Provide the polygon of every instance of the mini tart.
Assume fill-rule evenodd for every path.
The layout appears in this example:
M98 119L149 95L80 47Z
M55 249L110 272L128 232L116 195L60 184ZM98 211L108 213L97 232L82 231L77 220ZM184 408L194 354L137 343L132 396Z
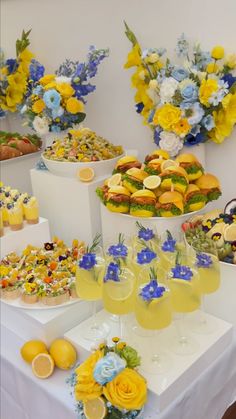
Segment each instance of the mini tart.
M20 297L21 293L19 288L12 287L8 287L6 288L2 288L0 292L0 294L1 298L9 300L14 300Z
M28 294L26 293L22 293L21 296L22 301L27 304L33 304L37 302L38 301L38 297L37 293Z
M62 304L70 300L70 294L68 290L56 295L53 295L53 294L42 297L41 302L42 300L42 303L49 306L53 306Z

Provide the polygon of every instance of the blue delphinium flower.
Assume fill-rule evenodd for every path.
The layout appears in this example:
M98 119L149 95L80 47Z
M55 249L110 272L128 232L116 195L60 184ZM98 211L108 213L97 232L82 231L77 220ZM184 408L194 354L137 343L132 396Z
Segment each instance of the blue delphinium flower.
M144 106L143 102L140 102L135 105L136 109L137 114L138 113L141 113L144 107Z
M154 109L150 111L148 118L148 122L151 124L153 122L153 118L156 110Z
M231 87L236 81L236 77L235 77L230 73L229 73L225 75L220 79L222 80L228 84L228 88L232 88Z
M189 280L190 281L193 275L193 273L189 266L181 265L177 264L174 268L171 269L172 277L185 280Z
M139 295L143 300L149 302L150 300L162 297L162 296L165 291L165 287L161 286L159 286L157 281L154 279L152 279L148 284L143 287Z
M147 247L141 250L141 251L137 253L137 263L140 264L147 264L151 262L151 261L157 257L156 253Z
M48 108L54 110L52 109L57 109L60 105L61 96L60 95L55 89L51 89L47 91L46 91L43 96L43 99L45 103Z
M154 238L155 236L153 230L148 228L143 227L139 229L138 233L138 237L143 240L148 241Z
M197 258L196 262L196 266L199 268L209 268L213 263L212 259L209 255L202 253L197 253L196 258Z
M178 37L176 48L176 52L179 57L184 56L182 57L186 57L188 54L189 48L189 44L186 38L184 33L182 33L180 37L179 39Z
M96 264L96 254L94 253L85 253L82 258L79 262L79 267L83 269L88 270L92 269Z
M104 278L104 282L106 282L110 280L117 282L119 282L120 281L119 276L120 268L118 264L113 262L112 262L108 265L107 270Z
M112 381L126 366L126 361L119 356L118 354L111 352L109 352L102 358L96 363L93 373L93 376L96 382L103 386L107 383Z
M209 114L210 115L205 116L202 120L201 122L204 128L208 131L209 131L215 127L215 124L213 116Z
M13 73L17 68L17 60L15 59L7 59L6 62L6 64L8 71L9 74Z
M198 144L206 141L206 138L202 132L201 132L194 136L190 134L189 134L185 137L184 144L187 146L197 145Z
M40 64L37 60L33 59L29 67L30 77L34 82L39 80L42 76L43 77L45 69L43 65Z
M186 69L182 67L178 67L176 66L172 72L171 74L173 78L180 82L181 81L188 77L189 73Z
M115 258L123 258L127 257L128 253L128 248L123 243L119 243L115 245L111 245L108 249L108 252L109 256L113 256Z
M172 238L168 238L167 240L163 242L161 249L165 252L175 252L176 248L176 240L175 240Z
M155 127L154 133L153 134L153 138L156 145L159 145L160 139L160 134L162 131L163 130L159 127Z

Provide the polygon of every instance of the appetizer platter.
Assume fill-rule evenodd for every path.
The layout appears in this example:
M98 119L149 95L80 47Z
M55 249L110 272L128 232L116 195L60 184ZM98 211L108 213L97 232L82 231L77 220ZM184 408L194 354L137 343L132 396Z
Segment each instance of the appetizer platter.
M112 212L119 213L134 217L157 218L164 217L162 218L179 217L194 212L202 210L208 202L218 199L221 194L220 184L217 178L213 175L209 173L205 173L204 168L193 154L181 154L174 160L170 159L167 152L158 149L153 151L150 155L146 156L145 160L143 164L134 156L125 156L119 159L116 164L111 177L105 180L104 184L97 189L97 194L106 208Z
M0 131L0 159L1 161L10 159L28 154L33 153L40 151L42 144L41 139L35 134L30 134L22 135L18 133L13 133L2 131Z
M0 273L0 295L2 301L18 308L31 308L36 309L56 307L72 304L77 300L77 296L75 288L75 277L77 260L84 251L84 243L74 239L71 247L67 247L63 241L55 237L52 242L45 243L43 247L36 247L29 245L24 249L21 255L17 255L14 251L1 260Z
M80 130L70 130L63 140L58 139L42 153L42 158L48 170L57 175L69 177L74 177L79 169L86 167L90 167L94 169L96 176L99 176L110 173L116 162L124 153L122 146L116 146L94 132L87 128L83 128Z

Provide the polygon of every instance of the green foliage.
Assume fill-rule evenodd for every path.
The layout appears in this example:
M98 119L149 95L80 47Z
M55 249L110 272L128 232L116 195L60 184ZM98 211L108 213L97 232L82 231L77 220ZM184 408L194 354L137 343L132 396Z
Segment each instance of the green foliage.
M18 57L20 53L21 53L30 45L29 36L31 29L30 30L26 32L23 30L21 37L21 39L17 39L16 44L16 56Z
M126 22L124 20L125 29L125 33L127 37L129 40L133 45L134 46L139 43L138 42L137 39L135 35L128 26Z

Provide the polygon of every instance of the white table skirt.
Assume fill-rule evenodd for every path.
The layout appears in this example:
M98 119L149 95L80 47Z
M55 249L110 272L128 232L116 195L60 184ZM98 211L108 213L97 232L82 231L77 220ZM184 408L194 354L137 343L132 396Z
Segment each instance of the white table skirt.
M76 414L74 413L73 402L65 381L69 374L67 372L56 370L52 377L46 380L40 380L34 377L30 367L21 359L19 351L23 341L17 336L3 327L1 329L2 338L1 365L1 419L76 419ZM226 409L236 398L236 335L233 343L197 380L166 409L160 414L154 412L149 405L145 410L144 419L151 419L199 419L221 419Z

